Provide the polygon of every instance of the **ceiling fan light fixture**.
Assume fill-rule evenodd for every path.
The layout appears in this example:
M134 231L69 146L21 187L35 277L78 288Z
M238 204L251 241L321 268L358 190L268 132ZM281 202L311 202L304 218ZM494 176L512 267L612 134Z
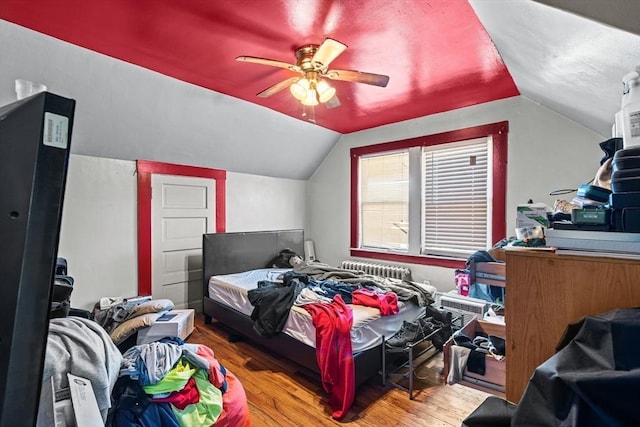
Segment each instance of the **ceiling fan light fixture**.
M319 104L317 95L316 91L312 89L307 91L306 96L305 98L301 100L301 104L308 106L315 106Z
M291 94L305 107L312 107L322 103L328 108L334 108L340 105L335 89L324 79L343 81L372 85L380 87L386 87L389 81L389 76L354 70L342 69L329 69L330 63L346 50L347 45L331 38L326 38L320 45L309 44L298 47L295 52L296 60L295 64L273 59L244 55L236 57L237 61L248 62L286 69L292 72L299 73L300 76L289 77L277 83L258 93L257 96L264 98L271 96L289 87Z
M290 90L293 96L300 101L304 101L308 95L310 87L310 81L305 78L301 78L290 86Z
M336 89L332 87L324 80L320 80L316 86L317 98L320 103L324 103L328 101L334 97L336 93Z

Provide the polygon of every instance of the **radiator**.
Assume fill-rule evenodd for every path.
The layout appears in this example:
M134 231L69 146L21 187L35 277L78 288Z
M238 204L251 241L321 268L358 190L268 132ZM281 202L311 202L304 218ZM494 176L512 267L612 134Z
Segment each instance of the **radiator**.
M451 292L438 295L440 301L436 301L442 308L464 314L470 314L482 319L488 309L489 303L486 301L480 299L467 297L459 295L455 290Z
M405 267L386 264L366 262L350 260L344 260L340 267L347 270L360 271L364 273L383 277L400 279L404 280L411 281L411 270Z

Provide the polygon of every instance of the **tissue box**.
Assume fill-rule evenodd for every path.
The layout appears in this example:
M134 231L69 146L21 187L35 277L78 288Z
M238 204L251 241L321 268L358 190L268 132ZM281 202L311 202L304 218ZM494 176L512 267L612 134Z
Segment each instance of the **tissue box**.
M185 339L194 331L194 309L187 309L185 310L175 310L169 311L157 319L155 323L149 327L138 331L137 340L137 345L145 344L151 342L156 341L168 336L176 336Z
M547 228L549 227L549 223L546 210L546 205L542 203L537 203L535 204L530 204L518 205L517 207L516 228L532 228L541 226Z
M97 404L92 385L90 380L82 377L77 376L67 373L69 386L61 389L56 389L54 377L50 378L51 402L52 406L50 408L53 415L53 422L55 426L78 426L82 427L87 426L100 426L104 425L100 411ZM44 419L39 419L39 424L46 423ZM45 409L44 416L48 413Z

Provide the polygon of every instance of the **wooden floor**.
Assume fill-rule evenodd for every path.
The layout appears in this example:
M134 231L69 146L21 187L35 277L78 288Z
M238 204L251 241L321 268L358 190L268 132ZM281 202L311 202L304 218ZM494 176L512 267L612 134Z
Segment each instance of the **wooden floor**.
M346 417L339 422L332 419L327 397L318 378L292 362L271 356L249 342L228 342L229 331L219 324L205 325L203 315L196 315L195 330L188 338L189 342L204 344L213 349L218 360L239 378L245 388L254 426L330 426L339 425L362 426L460 426L462 420L490 395L483 392L459 385L448 386L441 383L442 357L440 352L418 371L414 386L414 400L410 400L407 392L391 386L381 386L379 377L371 380L357 390L354 404Z

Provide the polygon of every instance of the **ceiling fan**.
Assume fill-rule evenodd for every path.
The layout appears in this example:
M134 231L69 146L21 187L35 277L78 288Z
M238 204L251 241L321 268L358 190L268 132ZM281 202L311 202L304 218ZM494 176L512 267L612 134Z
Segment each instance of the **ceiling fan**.
M273 85L257 94L260 97L269 97L288 87L293 95L297 99L305 106L314 106L324 102L330 108L340 105L336 95L336 90L328 84L324 78L373 85L386 88L390 76L351 70L328 69L330 63L346 50L347 45L327 37L320 45L310 44L299 47L295 52L296 63L292 64L282 61L250 56L237 56L236 61L250 62L287 69L302 74L287 79Z

